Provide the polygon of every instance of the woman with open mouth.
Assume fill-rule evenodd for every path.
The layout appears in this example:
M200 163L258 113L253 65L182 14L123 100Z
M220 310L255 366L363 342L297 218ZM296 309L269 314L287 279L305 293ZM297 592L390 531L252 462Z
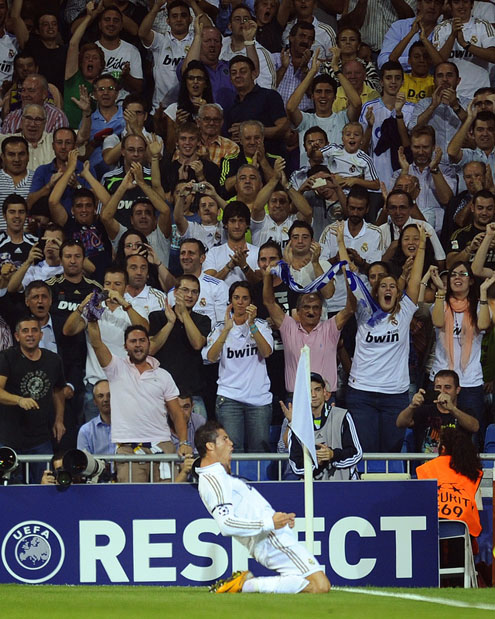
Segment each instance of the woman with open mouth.
M409 372L410 324L416 311L424 262L426 243L425 228L419 227L419 240L405 290L402 291L397 278L392 275L386 275L377 279L372 289L372 296L379 308L372 317L368 309L359 304L356 314L357 326L356 345L348 383L346 404L353 416L363 452L400 452L405 431L396 427L396 419L401 410L409 405ZM343 233L338 235L340 259L349 260L344 243Z
M487 298L487 290L495 281L495 275L486 278L479 287L469 264L462 262L455 262L449 270L446 287L435 270L432 275L433 282L437 289L432 314L433 323L435 327L437 343L435 349L435 356L430 374L430 380L441 369L451 369L457 372L461 389L458 396L458 405L461 410L468 412L477 418L481 425L484 407L484 384L481 360L481 347L484 331L491 326L492 320Z

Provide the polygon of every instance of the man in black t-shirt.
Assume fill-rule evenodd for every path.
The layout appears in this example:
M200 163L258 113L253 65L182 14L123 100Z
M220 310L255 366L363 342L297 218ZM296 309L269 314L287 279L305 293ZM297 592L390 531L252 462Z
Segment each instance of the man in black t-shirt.
M206 417L206 411L203 399L204 384L203 365L201 350L206 343L206 339L211 329L211 322L209 317L192 311L200 295L200 283L196 275L184 274L178 277L176 286L174 290L175 304L173 308L167 302L164 310L151 312L149 316L151 339L150 354L159 360L161 367L169 372L176 383L180 391L192 394L197 412L199 407Z
M0 402L3 408L0 441L13 447L23 454L53 454L52 443L58 444L65 433L64 418L64 398L63 391L65 381L61 358L55 353L38 347L42 337L41 326L36 318L24 318L16 324L15 337L18 345L0 352ZM40 484L44 463L37 463L30 466L30 482Z
M396 422L397 427L402 428L412 427L414 432L415 451L419 453L438 453L440 430L445 427L458 427L470 433L476 433L479 429L479 421L469 413L460 410L457 406L457 397L461 389L459 385L459 378L456 372L452 370L441 370L435 375L434 384L435 399L430 403L425 402L425 390L421 389L414 395L411 404L398 415Z

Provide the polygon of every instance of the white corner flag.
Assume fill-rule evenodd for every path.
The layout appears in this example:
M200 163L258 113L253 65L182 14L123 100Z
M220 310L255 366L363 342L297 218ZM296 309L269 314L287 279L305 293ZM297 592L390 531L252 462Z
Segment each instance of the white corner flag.
M310 350L308 346L304 346L301 350L300 358L298 364L294 390L292 408L292 418L291 427L293 432L308 451L312 459L315 466L318 466L316 454L314 433L313 418L311 406L310 360Z

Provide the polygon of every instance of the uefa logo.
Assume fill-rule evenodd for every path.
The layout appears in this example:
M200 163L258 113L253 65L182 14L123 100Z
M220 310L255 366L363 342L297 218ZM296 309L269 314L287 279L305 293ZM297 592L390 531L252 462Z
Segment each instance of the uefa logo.
M17 580L25 583L34 584L45 582L57 574L63 563L65 556L65 548L62 538L54 528L44 522L31 520L22 522L11 528L4 538L1 549L2 562L6 570Z

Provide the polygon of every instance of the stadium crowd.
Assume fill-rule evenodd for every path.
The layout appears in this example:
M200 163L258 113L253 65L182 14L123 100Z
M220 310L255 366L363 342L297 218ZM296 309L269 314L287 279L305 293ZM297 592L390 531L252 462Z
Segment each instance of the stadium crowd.
M0 76L2 97L0 195L0 442L23 454L59 454L75 446L99 453L141 454L178 452L183 457L178 480L187 480L194 454L194 432L207 418L219 420L238 451L265 452L274 448L270 428L281 425L278 449L291 452L287 477L301 475L301 450L291 433L292 399L300 348L307 343L311 353L311 382L318 479L353 479L363 452L400 452L407 429L412 428L412 451L437 452L442 427L460 427L482 451L485 427L493 421L495 274L495 9L491 2L464 0L110 0L0 0ZM161 464L155 474L161 480L171 480L170 467ZM144 463L133 475L133 482L150 479ZM119 464L116 480L129 481L128 464ZM44 471L34 469L32 481L39 483Z

